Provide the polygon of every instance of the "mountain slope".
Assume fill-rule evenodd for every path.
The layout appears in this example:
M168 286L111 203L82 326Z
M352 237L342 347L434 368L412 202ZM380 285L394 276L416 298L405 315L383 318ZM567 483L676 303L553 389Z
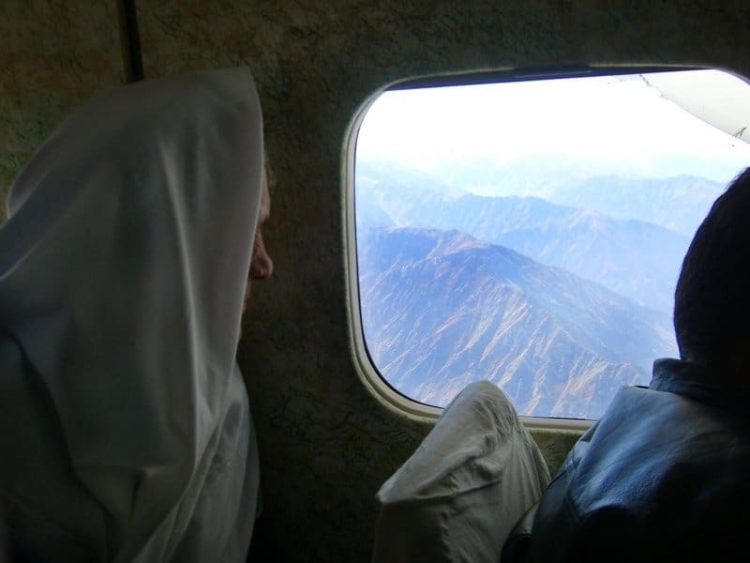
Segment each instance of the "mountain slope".
M546 199L559 204L594 210L614 218L627 219L636 218L688 236L692 237L714 201L725 189L725 185L705 179L684 175L667 178L631 178L619 176L597 176L581 182L570 183L563 187L558 187L546 195Z
M520 412L548 416L597 417L609 401L610 392L621 385L647 381L653 357L674 353L668 317L638 306L593 283L587 282L559 269L546 267L503 247L490 245L459 233L425 229L399 228L372 231L359 242L360 270L360 290L365 334L371 356L389 382L408 396L427 403L444 405L469 382L487 378L502 386L514 400Z
M492 197L468 195L446 199L429 190L423 181L418 203L405 201L411 194L401 189L390 190L386 182L363 188L359 214L368 218L361 221L362 229L398 225L436 228L446 230L454 229L490 243L501 244L544 264L561 267L579 276L599 283L643 305L667 312L672 308L674 287L681 263L690 241L689 237L643 221L613 219L596 212L558 205L533 197ZM394 218L386 209L398 210L398 220Z
M715 181L707 178L718 177L730 178L741 171L743 166L738 162L707 158L699 162L685 155L654 155L650 164L641 158L633 167L626 167L624 162L609 162L571 156L539 153L502 163L491 159L476 159L447 163L435 176L445 183L473 192L498 197L516 196L541 198L552 203L596 211L614 218L646 221L691 237L712 203L724 190L728 181Z
M578 211L559 221L549 223L545 225L515 230L496 237L490 240L511 248L544 264L561 267L583 278L597 282L637 303L666 312L672 311L674 289L684 255L690 243L690 238L649 223L638 221L617 221L589 211Z

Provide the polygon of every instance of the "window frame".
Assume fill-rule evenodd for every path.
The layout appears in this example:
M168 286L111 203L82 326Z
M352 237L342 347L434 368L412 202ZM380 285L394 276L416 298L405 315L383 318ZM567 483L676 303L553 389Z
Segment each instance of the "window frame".
M343 237L350 347L356 370L361 382L380 403L393 412L412 419L435 422L443 412L443 408L424 404L407 397L392 386L379 371L370 355L364 335L360 295L357 247L355 175L356 169L356 147L361 126L372 104L386 91L510 82L522 82L542 80L697 70L705 70L709 66L666 65L584 65L538 68L534 67L420 77L403 80L386 85L371 95L359 109L352 122L345 140L342 166L343 192ZM529 429L584 431L598 421L594 419L519 416L524 425ZM731 73L728 69L714 68Z

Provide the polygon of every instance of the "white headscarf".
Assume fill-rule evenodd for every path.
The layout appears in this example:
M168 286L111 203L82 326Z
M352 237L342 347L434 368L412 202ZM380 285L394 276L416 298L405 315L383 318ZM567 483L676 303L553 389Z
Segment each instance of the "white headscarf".
M185 507L185 496L200 497L196 476L214 458L230 409L244 409L245 422L232 422L249 427L249 415L235 360L243 298L259 207L262 159L262 126L259 102L250 72L238 68L133 84L100 97L80 108L57 129L14 183L8 201L9 220L0 228L0 358L0 421L7 424L33 410L16 436L0 436L0 490L9 505L9 521L17 504L21 512L43 511L54 528L61 513L89 520L94 527L96 507L104 514L99 533L70 522L70 534L102 535L96 557L123 560L168 558L180 540L174 528L186 527L193 510ZM158 550L142 555L155 534L166 534ZM47 505L38 487L61 498ZM232 439L249 438L246 428ZM68 495L68 506L56 506Z

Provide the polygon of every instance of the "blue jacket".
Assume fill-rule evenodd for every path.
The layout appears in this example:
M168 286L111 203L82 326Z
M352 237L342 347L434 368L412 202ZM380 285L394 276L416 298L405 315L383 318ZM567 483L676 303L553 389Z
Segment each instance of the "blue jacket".
M675 360L660 360L654 363L654 376L649 388L628 386L618 393L602 419L581 438L542 498L535 517L528 558L531 562L647 562L750 561L750 392L717 385L709 374L697 365Z

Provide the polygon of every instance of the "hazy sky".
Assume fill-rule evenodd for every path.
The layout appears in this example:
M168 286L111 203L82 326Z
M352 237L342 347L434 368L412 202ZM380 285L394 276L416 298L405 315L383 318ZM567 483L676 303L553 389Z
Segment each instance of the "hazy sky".
M750 145L711 126L664 98L639 75L629 75L436 88L385 92L372 104L362 124L357 143L357 158L394 160L408 166L428 171L453 160L480 157L503 163L534 153L552 153L586 158L598 163L621 162L614 167L645 175L670 175L678 173L711 174L716 180L725 181L750 162ZM689 170L672 170L665 157L687 163Z

